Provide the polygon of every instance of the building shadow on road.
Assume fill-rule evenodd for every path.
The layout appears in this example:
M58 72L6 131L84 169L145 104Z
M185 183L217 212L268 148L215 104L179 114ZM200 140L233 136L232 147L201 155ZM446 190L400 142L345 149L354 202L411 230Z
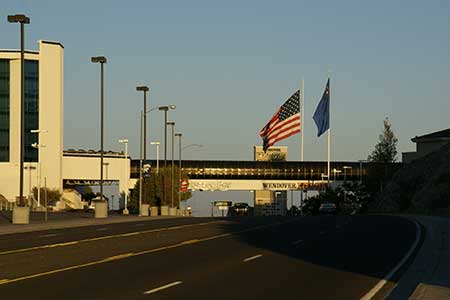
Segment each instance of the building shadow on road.
M405 219L391 216L322 216L318 217L286 217L246 218L234 219L234 222L255 222L255 224L264 224L268 227L253 231L234 233L234 238L239 242L269 253L280 254L289 262L312 273L317 272L332 273L336 276L345 276L357 283L365 277L378 282L382 279L397 266L411 248L416 239L417 228L415 224ZM413 259L413 254L406 264L391 279L390 287L398 280L399 276ZM229 232L235 230L233 225L223 224L223 230Z

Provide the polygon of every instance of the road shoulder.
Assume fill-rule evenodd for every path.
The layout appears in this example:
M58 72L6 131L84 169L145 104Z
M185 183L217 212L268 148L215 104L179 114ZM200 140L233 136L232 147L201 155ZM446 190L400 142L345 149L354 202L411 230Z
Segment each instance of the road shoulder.
M450 299L450 219L437 217L423 216L407 216L421 223L425 231L425 237L423 243L414 260L398 282L395 288L386 299L393 300L407 299L414 300L423 300L428 299L432 300L445 299Z

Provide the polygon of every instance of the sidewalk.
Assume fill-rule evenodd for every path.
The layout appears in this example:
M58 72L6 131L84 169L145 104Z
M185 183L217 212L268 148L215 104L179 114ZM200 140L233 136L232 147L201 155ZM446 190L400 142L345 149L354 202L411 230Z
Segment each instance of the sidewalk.
M403 275L395 288L386 299L393 300L450 300L450 218L446 218L425 216L408 216L418 221L425 227L425 237L423 244L414 261L409 268Z
M0 235L36 231L65 228L107 224L156 220L171 218L177 218L173 216L141 217L134 215L123 215L116 213L110 213L107 218L100 219L96 219L93 213L77 212L58 212L48 213L48 221L44 221L44 213L38 212L32 212L30 215L30 224L11 224L11 212L0 211Z

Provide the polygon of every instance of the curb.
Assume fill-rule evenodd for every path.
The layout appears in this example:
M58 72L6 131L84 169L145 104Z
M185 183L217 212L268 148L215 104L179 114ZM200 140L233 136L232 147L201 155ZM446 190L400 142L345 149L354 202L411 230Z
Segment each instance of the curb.
M13 234L17 234L35 232L45 231L50 230L59 230L71 228L78 228L92 226L100 226L112 224L122 224L140 222L150 222L168 219L179 218L181 217L169 216L165 216L161 217L159 216L157 217L140 217L124 219L120 220L120 218L109 218L99 219L102 221L93 221L98 219L84 219L89 221L81 223L79 219L63 220L59 220L49 221L49 223L42 223L34 224L32 223L24 225L12 225L8 224L8 226L19 226L17 227L9 227L15 230L1 230L1 224L0 227L0 236Z
M416 253L421 244L423 240L424 230L423 228L417 220L402 216L399 216L406 219L411 222L413 222L416 226L416 238L413 244L405 255L397 265L382 279L368 292L359 300L372 300L382 289L394 276L398 275L399 270L411 259L414 253ZM380 299L385 299L389 296L393 289L391 289Z

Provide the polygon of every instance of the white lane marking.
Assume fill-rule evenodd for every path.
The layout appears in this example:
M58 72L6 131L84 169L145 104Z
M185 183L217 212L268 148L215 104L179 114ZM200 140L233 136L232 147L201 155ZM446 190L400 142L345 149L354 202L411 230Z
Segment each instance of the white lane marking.
M421 229L417 221L408 219L410 221L414 222L416 226L416 238L413 244L409 250L399 263L381 280L366 294L359 300L371 300L384 286L387 282L389 282L394 275L403 265L409 258L417 247L422 235ZM387 298L392 291L392 289L385 297Z
M178 281L171 283L160 287L149 290L143 293L145 294L149 294L157 292L174 286L178 285L182 283L181 281Z
M72 242L68 242L55 244L49 245L45 248L48 248L59 247L64 246L73 245L78 243L78 241L74 241Z
M39 236L41 237L51 237L59 235L57 234L46 234L44 235Z
M245 259L244 258L243 262L247 262L261 257L263 256L260 254L259 254Z
M301 240L294 241L293 240L292 245L297 245L303 242L303 240L299 239Z
M113 256L103 259L103 261L110 261L117 260L129 257L134 255L134 253L132 252L128 253L122 254L114 256Z
M184 241L179 244L183 245L194 244L199 242L201 240L197 239L194 239L190 240Z
M100 228L95 231L104 231L109 229L107 228Z

